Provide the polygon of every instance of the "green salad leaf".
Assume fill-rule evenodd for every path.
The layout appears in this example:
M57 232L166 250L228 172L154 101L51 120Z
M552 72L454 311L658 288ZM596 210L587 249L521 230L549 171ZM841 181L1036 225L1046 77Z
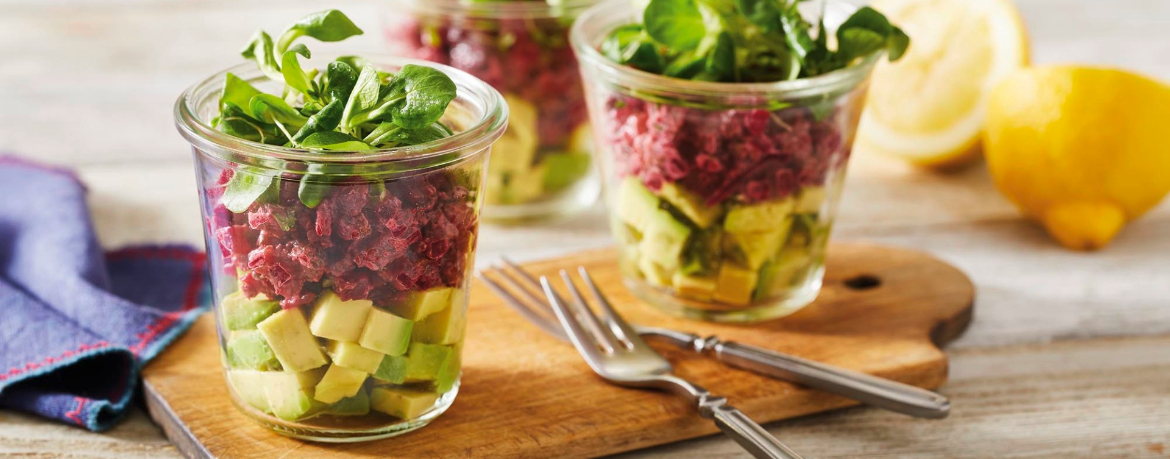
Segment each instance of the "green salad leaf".
M353 127L365 121L367 115L377 107L381 92L381 80L375 67L367 63L362 69L350 94L341 119L344 127Z
M255 61L260 69L271 79L279 81L283 81L283 77L277 60L273 42L271 38L266 32L258 31L246 47L241 51L241 55L247 59Z
M297 55L307 58L311 58L311 54L307 47L301 43L283 53L281 61L282 68L281 69L282 75L287 85L309 98L316 99L315 83L309 74L304 71L301 66Z
M224 85L222 91L221 101L230 103L238 107L250 105L251 98L262 93L245 81L230 72L226 74Z
M781 25L783 5L774 0L737 0L736 6L742 13L746 19L767 32L774 32L778 31L777 27Z
M299 128L307 123L307 119L301 113L289 106L285 100L270 94L258 94L251 99L249 106L253 117L267 124L276 124L278 123Z
M695 49L706 34L706 28L704 23L703 16L694 0L659 0L651 1L644 11L643 16L644 27L648 35L659 43L676 50L683 51Z
M394 124L407 129L419 129L424 128L438 121L451 101L455 98L457 89L455 83L445 74L431 67L407 64L388 83L389 90L385 102L389 104L389 113Z
M319 111L309 117L305 123L292 138L293 143L302 143L306 138L315 133L322 132L330 132L337 127L341 120L345 103L340 99L335 99Z
M275 174L255 168L242 167L232 175L228 182L220 201L230 212L239 213L247 211L252 204L270 191L274 192L278 186L275 179Z
M642 70L658 74L664 70L665 64L658 47L660 47L645 31L641 24L630 24L618 28L606 38L601 47L602 53L612 60Z
M323 42L335 42L344 40L350 37L363 34L362 30L355 25L348 17L338 10L330 9L306 16L287 28L282 34L278 42L277 50L281 52L288 49L293 41L302 36L309 36Z
M225 101L221 103L221 113L214 125L221 131L238 138L266 144L284 144L288 138L273 124L265 123L255 118L248 112L233 103Z
M338 60L328 64L323 83L325 87L325 92L331 102L336 101L342 101L343 105L347 101L357 81L359 75L357 71L354 67L342 61Z
M298 198L306 207L313 208L317 207L320 203L328 194L331 188L330 182L326 176L314 174L306 174L299 183L298 192Z
M320 131L310 135L303 141L299 144L303 148L336 151L359 151L373 149L370 145L364 142L359 139L344 133L333 131Z

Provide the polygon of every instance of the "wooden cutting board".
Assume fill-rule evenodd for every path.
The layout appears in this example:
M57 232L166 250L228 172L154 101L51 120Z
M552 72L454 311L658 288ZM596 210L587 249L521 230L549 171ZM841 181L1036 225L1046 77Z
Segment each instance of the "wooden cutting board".
M357 444L315 444L286 438L265 430L238 413L229 400L220 367L213 318L207 315L143 372L146 398L152 416L188 458L317 458L321 457L456 458L579 458L595 457L717 433L713 422L699 418L691 404L673 395L614 387L596 378L570 346L547 336L507 308L478 280L471 294L462 388L453 406L428 427L397 438ZM837 243L829 249L824 289L815 303L788 318L750 326L718 325L668 317L635 300L620 282L613 250L592 251L525 265L536 273L552 275L558 269L584 264L624 316L634 322L669 327L766 347L932 389L945 383L948 367L946 355L937 347L959 336L971 319L975 289L967 277L955 268L929 255L909 250L870 245ZM731 368L701 356L662 346L678 374L724 396L760 423L853 405L851 401Z

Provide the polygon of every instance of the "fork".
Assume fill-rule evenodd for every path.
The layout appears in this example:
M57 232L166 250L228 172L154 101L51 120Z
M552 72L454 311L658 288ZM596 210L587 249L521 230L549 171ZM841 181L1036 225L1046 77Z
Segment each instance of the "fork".
M695 334L666 329L634 325L632 330L644 337L661 337L680 347L705 355L711 355L721 362L778 379L796 383L852 399L873 406L917 417L937 419L944 418L949 414L950 404L947 398L934 392L898 382L753 346L722 340L713 336L704 338ZM543 288L534 276L507 258L501 260L508 269L498 265L477 273L478 277L513 309L546 333L565 341L570 340L551 312L549 303L531 292ZM487 275L493 271L499 279L525 299L519 298Z
M547 277L542 276L540 281L550 304L572 343L594 372L609 382L620 386L666 390L686 397L696 404L701 417L714 420L717 426L756 458L767 459L800 459L800 456L787 447L738 409L728 404L726 398L713 395L708 391L675 375L669 362L645 343L637 332L615 312L596 286L583 266L578 271L599 307L602 317L600 321L585 301L567 272L561 269L560 273L573 299L573 303L565 304L552 288Z

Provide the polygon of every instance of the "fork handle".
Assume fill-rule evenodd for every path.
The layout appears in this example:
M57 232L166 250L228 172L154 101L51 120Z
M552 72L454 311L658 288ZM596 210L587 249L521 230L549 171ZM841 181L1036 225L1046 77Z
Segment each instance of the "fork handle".
M823 364L817 362L756 347L732 342L722 342L712 336L705 340L705 349L713 351L717 359L728 364L846 397L874 406L917 417L940 419L949 415L950 405L948 398L934 392L898 382Z
M803 459L799 455L783 444L740 410L727 404L722 397L712 397L708 399L710 414L718 427L754 457L758 459Z

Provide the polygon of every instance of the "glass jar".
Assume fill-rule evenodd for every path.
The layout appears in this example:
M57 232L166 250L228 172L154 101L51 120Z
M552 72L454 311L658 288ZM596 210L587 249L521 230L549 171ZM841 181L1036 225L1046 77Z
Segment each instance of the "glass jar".
M386 14L386 37L393 53L434 61L463 70L484 80L504 94L510 109L509 128L494 148L485 185L484 218L495 222L516 223L572 214L587 208L598 199L600 185L592 161L588 118L577 62L568 43L568 30L574 17L597 0L567 0L560 3L537 1L392 0Z
M360 152L313 152L246 141L215 130L209 122L218 113L223 77L229 71L264 91L278 94L280 89L249 62L216 75L184 92L176 104L176 124L194 152L224 371L233 403L250 418L284 435L317 441L346 442L389 437L421 427L450 407L458 389L468 290L475 249L484 172L490 147L506 127L507 109L499 92L474 77L456 69L408 59L374 59L372 64L391 73L410 63L438 67L457 84L457 95L441 121L456 134L441 140L415 146Z
M571 40L580 61L614 236L621 250L620 262L625 283L642 299L674 315L713 321L755 321L785 316L815 300L821 286L825 250L870 73L879 56L874 55L848 68L811 78L771 83L717 83L676 79L640 71L609 61L597 49L614 28L635 22L628 0L613 0L582 14L572 29ZM855 8L830 0L824 18L831 28L844 21Z

